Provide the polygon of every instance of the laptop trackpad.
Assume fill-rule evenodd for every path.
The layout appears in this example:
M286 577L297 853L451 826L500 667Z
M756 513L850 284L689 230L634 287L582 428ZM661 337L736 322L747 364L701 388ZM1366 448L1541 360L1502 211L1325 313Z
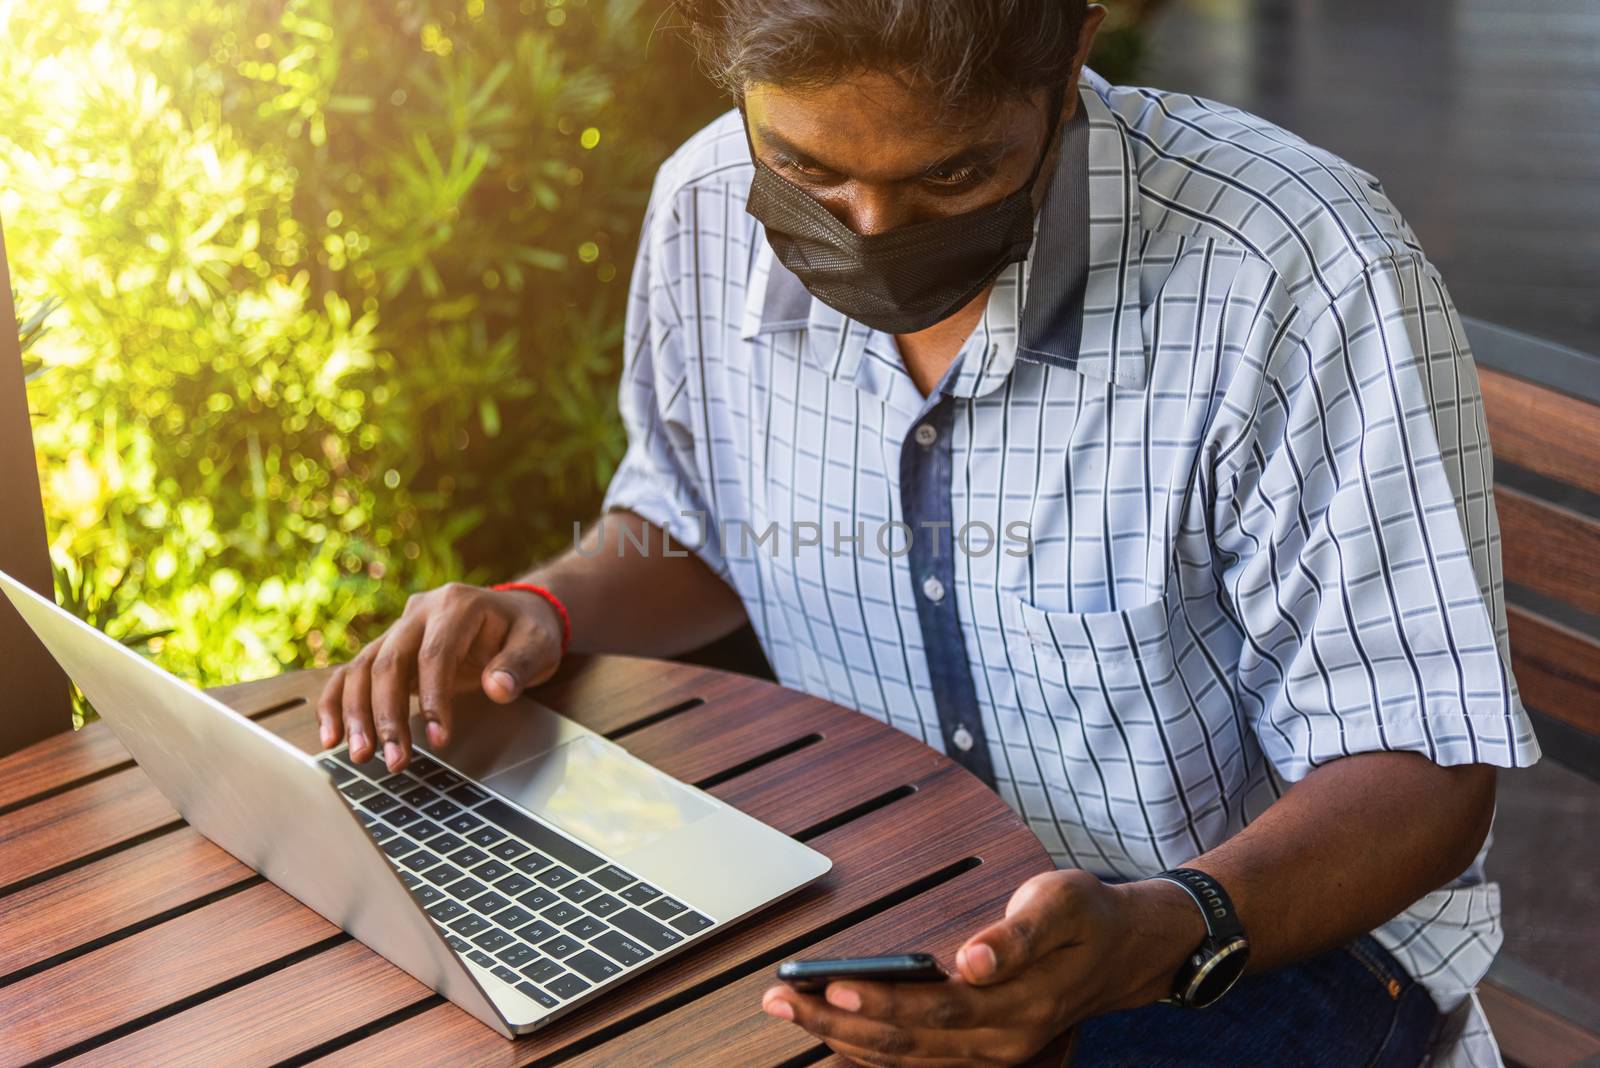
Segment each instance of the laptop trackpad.
M689 789L615 747L585 734L518 764L480 779L486 786L564 830L619 859L714 811L712 805Z

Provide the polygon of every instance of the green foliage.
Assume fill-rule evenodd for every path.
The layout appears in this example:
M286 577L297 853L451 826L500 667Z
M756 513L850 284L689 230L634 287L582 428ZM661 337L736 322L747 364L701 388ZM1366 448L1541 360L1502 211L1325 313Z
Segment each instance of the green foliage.
M725 106L672 37L655 32L666 0L214 0L0 0L0 205L25 323L30 398L59 596L75 611L185 675L212 685L345 658L376 634L413 589L510 573L567 543L572 519L590 514L625 442L613 406L626 283L652 171L677 143Z

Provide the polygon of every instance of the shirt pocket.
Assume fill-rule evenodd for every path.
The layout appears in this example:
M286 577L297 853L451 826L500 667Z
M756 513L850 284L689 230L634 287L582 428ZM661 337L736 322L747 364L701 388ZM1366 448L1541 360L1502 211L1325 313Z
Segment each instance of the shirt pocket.
M1128 610L1085 613L1049 611L1014 596L1005 607L1004 629L1022 715L1046 728L1056 743L1066 789L1051 792L1059 798L1058 819L1065 823L1072 811L1104 849L1115 848L1141 867L1170 865L1201 853L1196 827L1217 817L1227 788L1211 754L1203 717L1189 696L1175 656L1168 601L1164 597Z

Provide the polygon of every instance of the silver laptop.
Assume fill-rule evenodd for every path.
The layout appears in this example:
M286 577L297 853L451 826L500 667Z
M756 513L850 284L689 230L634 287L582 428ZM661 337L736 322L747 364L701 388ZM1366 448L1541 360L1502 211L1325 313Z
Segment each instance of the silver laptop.
M484 699L457 704L456 742L437 751L419 744L408 770L391 776L379 761L355 765L343 748L312 757L169 674L0 572L0 587L155 784L191 825L234 856L452 1002L507 1037L531 1031L823 875L832 865L826 857L716 799L649 766L599 735L527 698L502 707Z

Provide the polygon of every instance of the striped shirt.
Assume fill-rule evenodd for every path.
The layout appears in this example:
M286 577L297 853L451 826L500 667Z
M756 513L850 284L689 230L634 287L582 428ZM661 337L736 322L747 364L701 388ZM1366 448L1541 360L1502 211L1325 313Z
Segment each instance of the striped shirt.
M712 122L660 169L632 279L620 404L630 443L605 502L638 513L693 547L737 591L781 683L855 708L924 740L991 782L1062 864L1125 880L1178 865L1230 838L1314 767L1356 752L1411 749L1441 764L1528 765L1539 751L1510 673L1489 448L1477 379L1459 318L1439 277L1373 177L1255 117L1192 97L1111 85L1086 72L1027 261L1006 269L945 379L925 398L904 369L894 340L816 301L773 256L744 203L753 169L737 113ZM1494 1064L1499 1058L1472 992L1501 942L1497 886L1484 881L1481 855L1465 873L1374 933L1452 1016L1439 1063Z

